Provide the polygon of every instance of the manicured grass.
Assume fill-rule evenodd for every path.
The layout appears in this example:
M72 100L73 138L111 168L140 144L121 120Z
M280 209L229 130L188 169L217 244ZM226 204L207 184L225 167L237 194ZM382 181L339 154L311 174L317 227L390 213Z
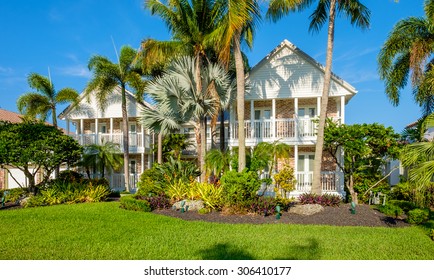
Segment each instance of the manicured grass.
M280 260L284 259L315 260L350 260L401 259L405 260L422 259L434 259L434 243L419 227L395 228L341 227L273 224L274 225L220 224L201 222L190 222L149 213L128 211L119 208L119 203L115 202L68 205L0 211L0 259L84 259L88 260L103 259L124 260L137 259L157 260L166 259L190 259L194 260L209 259L251 259Z

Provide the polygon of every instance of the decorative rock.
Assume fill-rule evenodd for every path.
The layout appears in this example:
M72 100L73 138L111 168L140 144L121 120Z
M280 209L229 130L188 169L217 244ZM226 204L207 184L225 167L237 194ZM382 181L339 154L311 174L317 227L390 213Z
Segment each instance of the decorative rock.
M304 205L295 205L295 206L290 208L289 211L291 213L308 216L308 215L312 215L320 212L324 210L324 207L318 204L306 204Z
M24 207L27 203L27 202L30 198L31 197L26 197L22 199L19 201L19 204Z
M174 203L172 207L177 210L181 209L182 206L181 205L182 202L185 201L184 208L187 208L188 206L188 211L197 211L205 207L202 200L183 200L183 201L179 201L175 203Z

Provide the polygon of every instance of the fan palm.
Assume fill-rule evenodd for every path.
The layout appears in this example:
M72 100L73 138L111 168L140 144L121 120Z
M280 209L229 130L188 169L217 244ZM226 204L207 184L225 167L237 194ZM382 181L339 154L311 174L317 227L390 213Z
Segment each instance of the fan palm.
M432 112L433 108L433 97L432 93L434 78L434 71L432 68L434 61L431 57L434 53L434 0L426 0L424 5L425 17L411 17L401 20L394 26L382 48L378 56L378 61L380 78L385 81L385 90L388 97L392 104L396 106L399 105L400 92L407 84L410 79L413 90L413 94L416 102L423 107L423 115L425 116Z
M144 88L146 84L141 75L141 69L134 63L138 52L127 45L121 48L117 64L112 62L108 58L98 55L92 56L88 65L90 70L93 71L93 77L89 82L84 93L89 97L90 93L94 92L100 108L103 111L107 105L109 95L115 88L120 87L121 91L121 98L123 141L125 188L128 192L130 190L129 179L129 170L128 166L129 158L129 143L128 122L126 89L127 85L133 89L137 100L142 102L143 98Z
M182 125L190 121L195 122L196 130L200 131L200 137L197 137L198 151L198 156L201 173L201 180L204 181L205 171L205 163L204 159L206 151L206 118L211 117L218 113L218 104L225 109L231 101L233 87L227 73L220 65L211 63L206 66L201 65L201 76L199 80L196 74L197 58L187 57L174 59L168 68L161 77L156 78L150 82L146 89L148 93L155 100L156 104L155 110L144 110L142 114L141 121L144 127L150 128L159 133L174 131L180 129ZM200 88L196 87L200 83Z
M324 131L327 113L328 100L331 82L331 71L334 42L335 24L336 15L341 13L350 19L351 24L364 29L369 27L370 17L370 10L357 0L271 0L269 6L267 13L267 17L275 21L292 11L300 11L310 6L315 2L319 2L310 17L311 20L309 28L310 31L319 31L324 24L328 21L328 33L326 59L323 90L322 94L319 120L315 150L315 156L317 159L314 163L312 191L314 193L320 194L322 190L321 187L321 167L324 138Z
M53 126L57 127L57 121L56 106L62 104L72 102L77 103L79 95L77 91L71 88L64 88L57 92L55 90L54 86L48 78L36 73L31 73L28 77L28 83L31 88L36 90L38 92L31 92L23 94L18 98L17 103L18 110L27 117L29 117L33 119L39 116L39 118L45 121L47 116L51 114Z

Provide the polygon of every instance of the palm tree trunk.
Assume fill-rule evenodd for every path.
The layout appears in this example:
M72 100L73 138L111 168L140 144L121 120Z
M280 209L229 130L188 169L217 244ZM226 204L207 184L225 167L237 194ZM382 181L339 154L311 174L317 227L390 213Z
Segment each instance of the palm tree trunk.
M327 113L328 100L330 88L331 80L331 73L332 61L334 42L334 32L336 9L336 0L331 0L330 4L329 19L328 29L327 52L325 71L324 80L323 91L321 101L321 107L318 127L317 136L317 140L315 148L315 157L313 173L312 193L318 194L322 194L321 175L321 169L323 148L324 138L324 132Z
M157 163L160 164L162 163L162 144L163 136L161 131L160 133L158 133L157 155Z
M226 147L225 146L225 126L224 113L224 109L220 110L220 144L220 149L223 153L224 152Z
M239 30L238 32L234 37L234 54L236 70L237 90L237 106L238 128L238 139L239 143L238 160L238 171L242 172L246 166L246 160L244 122L244 102L245 98L244 97L245 86L244 65L243 60L241 52L241 47L240 45L241 35Z
M57 121L57 117L56 113L55 104L52 108L52 118L53 126L56 128L58 128ZM60 166L56 166L54 172L54 178L57 179L59 175L60 171Z
M124 165L125 190L130 192L129 175L129 135L128 122L128 118L126 102L126 94L125 85L122 85L122 112L123 122L122 120L123 126L123 133Z
M200 178L201 182L205 182L206 178L205 165L206 145L206 117L201 117L199 126L200 132L200 148L199 161L200 171L201 173Z

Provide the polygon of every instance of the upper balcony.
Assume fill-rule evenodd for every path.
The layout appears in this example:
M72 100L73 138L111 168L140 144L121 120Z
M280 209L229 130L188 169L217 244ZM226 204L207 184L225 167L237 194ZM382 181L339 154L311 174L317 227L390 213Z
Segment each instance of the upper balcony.
M244 131L247 146L253 146L261 142L271 142L277 140L290 144L313 144L316 140L317 127L318 121L318 117L302 117L304 118L294 117L295 118L277 119L253 120L255 121L247 120L244 123ZM233 122L230 126L230 141L231 145L236 146L238 145L238 122ZM337 123L341 120L338 118L333 118Z
M119 144L121 151L123 151L124 147L123 133L88 133L84 134L77 134L71 135L74 139L78 141L82 145L86 145L95 144L100 145L107 142L111 142ZM150 151L151 141L151 136L147 134L143 134L139 132L129 132L129 153L141 153Z

